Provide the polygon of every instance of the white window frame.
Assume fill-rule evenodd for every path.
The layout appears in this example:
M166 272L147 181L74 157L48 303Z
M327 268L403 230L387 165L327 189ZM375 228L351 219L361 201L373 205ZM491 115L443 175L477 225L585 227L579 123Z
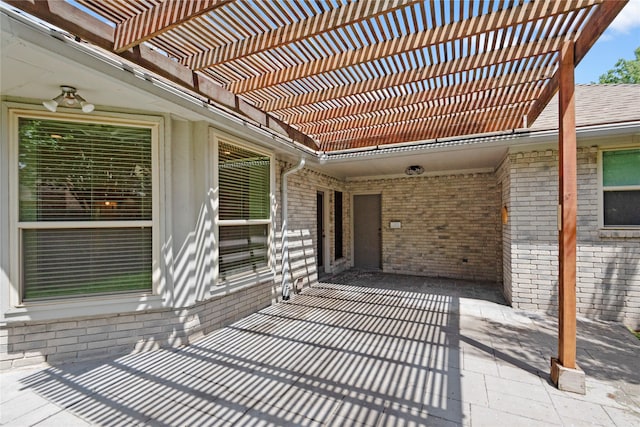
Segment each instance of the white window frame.
M640 226L634 225L604 225L604 191L615 191L640 190L640 185L624 186L615 186L605 187L603 181L603 152L617 151L634 150L640 149L640 146L636 145L624 145L626 146L621 146L602 148L598 151L598 156L597 160L598 166L597 172L598 186L598 225L601 230L640 230Z
M210 144L210 150L213 154L212 167L213 174L212 185L213 190L214 232L215 247L214 260L214 279L210 292L211 296L223 294L235 290L261 283L267 280L274 280L275 270L275 212L276 206L275 183L275 157L274 153L247 142L235 136L210 128L209 138ZM219 142L227 143L268 157L270 161L269 182L269 189L270 210L269 218L257 220L219 220L219 172L218 168L219 156ZM254 272L242 272L229 275L223 280L220 274L219 263L219 230L221 226L246 225L264 225L268 225L267 258L267 266Z
M109 115L92 114L88 116L64 113L52 113L35 110L8 107L9 157L8 165L10 180L9 191L9 225L10 269L9 308L5 313L6 318L14 320L34 320L136 311L162 307L162 297L158 295L160 279L163 274L159 256L161 243L159 214L160 210L160 146L164 144L164 118L155 116ZM54 120L83 123L89 123L144 127L151 129L152 143L152 219L144 223L152 228L152 281L151 292L130 292L118 294L106 294L86 295L42 300L22 301L21 229L50 229L68 227L75 228L79 227L98 228L140 226L141 221L59 222L19 222L19 184L18 180L19 138L19 118Z

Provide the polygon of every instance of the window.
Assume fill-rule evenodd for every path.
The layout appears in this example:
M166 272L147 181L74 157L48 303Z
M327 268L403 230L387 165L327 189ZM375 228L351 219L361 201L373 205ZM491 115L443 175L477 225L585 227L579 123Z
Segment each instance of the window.
M335 224L334 231L335 255L334 259L337 260L343 257L343 193L339 191L334 191L334 220Z
M603 226L640 226L640 149L621 149L621 150L602 151L603 212Z
M21 297L23 301L120 292L149 292L152 288L152 127L105 123L93 123L22 116L18 118L18 220Z
M226 142L219 142L218 147L219 224L219 270L221 278L225 279L232 274L255 271L268 266L268 239L271 219L270 204L271 185L270 181L271 171L270 157Z

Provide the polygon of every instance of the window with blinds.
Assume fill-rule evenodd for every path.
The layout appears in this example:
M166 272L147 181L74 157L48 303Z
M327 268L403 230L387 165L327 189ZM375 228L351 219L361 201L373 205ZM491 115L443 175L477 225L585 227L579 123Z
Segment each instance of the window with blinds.
M604 226L640 226L640 149L625 149L621 150L611 150L602 152L603 203L603 216Z
M229 275L246 272L255 271L268 265L268 240L270 221L270 157L226 142L219 142L218 149L219 224L219 271L222 279L226 279Z
M334 219L335 223L334 230L334 237L335 249L334 259L337 260L343 258L343 193L339 191L334 191Z
M22 299L27 300L107 293L151 290L152 240L152 132L150 127L142 127L43 119L19 118L18 127L19 232L20 240Z

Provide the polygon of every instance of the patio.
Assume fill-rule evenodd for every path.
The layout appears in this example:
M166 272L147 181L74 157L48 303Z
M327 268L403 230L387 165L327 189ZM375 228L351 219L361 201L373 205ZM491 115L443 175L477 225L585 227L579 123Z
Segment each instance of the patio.
M585 396L559 391L548 381L549 356L557 351L557 326L555 317L513 310L504 304L497 288L489 284L350 271L330 278L292 298L289 302L273 305L209 335L194 344L178 349L134 354L110 360L2 372L1 421L2 425L351 425L380 426L441 425L612 425L627 426L640 424L640 373L637 368L640 343L620 325L578 320L578 362L587 375Z

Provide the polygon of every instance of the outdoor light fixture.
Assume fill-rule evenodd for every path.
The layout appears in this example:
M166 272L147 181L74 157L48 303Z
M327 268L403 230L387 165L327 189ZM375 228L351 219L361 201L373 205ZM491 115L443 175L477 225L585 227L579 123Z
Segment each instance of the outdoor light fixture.
M95 106L87 101L78 94L76 88L70 86L62 85L61 87L62 93L56 97L41 104L51 112L56 112L58 106L61 105L65 107L81 107L82 111L86 113L90 113L94 110Z
M413 166L408 166L405 170L405 174L408 175L420 175L424 173L424 169L422 166L416 165L411 165Z

